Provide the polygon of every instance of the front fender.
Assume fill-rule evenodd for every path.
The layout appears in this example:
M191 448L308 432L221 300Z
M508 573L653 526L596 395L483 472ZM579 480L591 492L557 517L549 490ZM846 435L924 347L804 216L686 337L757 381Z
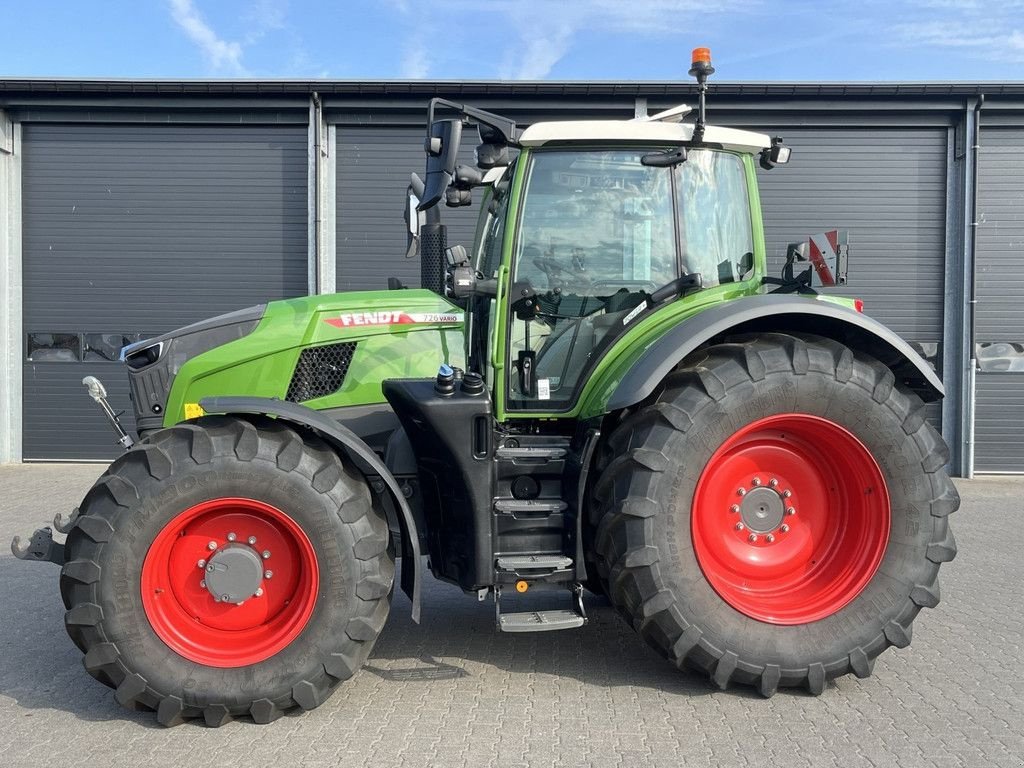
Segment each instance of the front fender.
M804 332L832 338L854 349L871 355L892 369L898 380L920 396L927 403L944 397L943 385L933 369L907 342L885 326L869 317L836 303L801 297L765 294L741 298L717 304L682 321L651 342L620 380L607 402L606 411L615 411L635 404L650 396L669 373L702 345L720 340L728 335L753 332Z
M412 602L412 619L418 623L420 619L420 596L422 580L422 566L419 547L419 538L414 517L397 481L384 463L360 437L343 425L320 412L297 403L268 398L227 396L203 398L199 404L205 412L222 414L241 413L273 416L303 427L315 429L321 437L353 459L363 462L378 474L388 489L398 510L403 547L401 587Z

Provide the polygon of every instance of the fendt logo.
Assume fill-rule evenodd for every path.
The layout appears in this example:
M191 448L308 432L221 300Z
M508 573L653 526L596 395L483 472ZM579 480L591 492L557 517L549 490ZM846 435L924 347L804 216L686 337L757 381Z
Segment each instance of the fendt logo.
M337 317L324 319L326 323L339 328L367 326L393 325L438 324L457 324L463 322L463 313L410 313L398 310L364 312L342 313Z

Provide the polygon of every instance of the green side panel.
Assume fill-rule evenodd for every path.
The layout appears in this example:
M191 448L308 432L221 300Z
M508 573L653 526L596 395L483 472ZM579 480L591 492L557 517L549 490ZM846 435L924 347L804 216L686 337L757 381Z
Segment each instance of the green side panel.
M651 344L679 323L723 302L762 292L757 284L748 281L743 283L716 287L671 304L647 318L618 342L603 359L587 384L575 413L579 418L588 418L602 415L607 412L607 404L626 372L636 363ZM807 301L825 301L854 309L854 300L841 297L819 295L807 297Z
M589 378L572 413L572 417L587 418L601 415L607 412L607 402L625 374L640 358L651 344L678 324L704 310L727 301L758 293L759 281L749 280L743 282L716 286L675 301L654 312L624 334L604 355Z
M316 409L385 402L380 383L389 378L434 376L443 361L462 368L466 364L463 310L431 291L413 290L356 292L306 297L270 303L258 327L248 336L194 357L183 364L172 385L164 421L166 427L183 420L185 403L197 403L204 397L238 395L284 399L301 351L307 347L352 341L358 343L340 391L303 403Z

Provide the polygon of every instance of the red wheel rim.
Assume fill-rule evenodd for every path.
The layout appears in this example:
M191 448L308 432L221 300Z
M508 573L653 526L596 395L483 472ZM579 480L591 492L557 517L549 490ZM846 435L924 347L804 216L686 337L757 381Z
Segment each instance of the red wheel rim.
M697 484L692 513L692 535L696 557L707 580L723 600L746 616L772 624L795 625L820 620L838 611L855 598L873 578L884 556L890 531L890 498L881 472L869 450L852 433L827 419L801 414L784 414L761 419L743 428L724 443L709 460Z
M156 536L143 562L141 582L143 608L156 635L174 651L193 662L216 667L238 667L258 663L283 650L303 631L314 609L319 583L317 560L310 540L295 521L279 509L263 502L241 498L219 498L197 504L176 515ZM228 603L215 597L211 589L224 581L223 574L232 569L234 582L243 585ZM206 585L207 568L213 566L209 589Z

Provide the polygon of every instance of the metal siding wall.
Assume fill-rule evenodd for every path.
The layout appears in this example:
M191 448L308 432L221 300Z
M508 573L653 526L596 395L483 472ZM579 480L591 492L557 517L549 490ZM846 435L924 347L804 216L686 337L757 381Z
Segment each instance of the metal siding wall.
M866 300L866 312L912 342L939 342L942 334L945 231L946 129L859 129L779 129L794 153L791 164L759 174L770 270L776 274L783 264L788 243L802 240L810 234L838 227L850 230L849 286L827 292Z
M307 134L305 126L202 126L33 124L25 125L23 191L24 332L161 333L213 315L265 301L305 294L307 286ZM114 407L130 411L124 369L113 363L25 362L24 454L27 459L105 459L117 454L109 430L96 407L86 397L79 381L86 375L99 375L109 387Z
M977 343L1006 342L1004 348L991 350L1004 355L1006 367L1024 365L1024 208L1024 127L988 126L984 112L982 118L978 189L977 282L976 339ZM1024 371L1005 372L978 372L975 434L975 467L977 471L1024 472Z
M849 285L844 288L828 289L828 293L865 299L867 313L913 343L941 343L943 326L947 128L787 128L776 129L793 149L792 163L759 175L770 274L780 274L788 243L802 241L807 235L835 228L850 229ZM941 413L939 404L928 406L929 419L938 427Z
M1024 374L992 374L978 373L977 378L975 437L975 468L977 472L1024 472Z
M337 291L386 289L387 277L397 277L412 288L420 285L419 259L405 259L407 236L403 215L406 191L412 171L424 176L423 126L338 126L337 130L337 148L339 156L337 166L336 207ZM475 205L463 208L442 208L442 219L448 226L448 245L461 244L470 249L480 207ZM460 162L472 164L475 134L470 132L464 138ZM477 190L474 203L479 202L480 194Z

